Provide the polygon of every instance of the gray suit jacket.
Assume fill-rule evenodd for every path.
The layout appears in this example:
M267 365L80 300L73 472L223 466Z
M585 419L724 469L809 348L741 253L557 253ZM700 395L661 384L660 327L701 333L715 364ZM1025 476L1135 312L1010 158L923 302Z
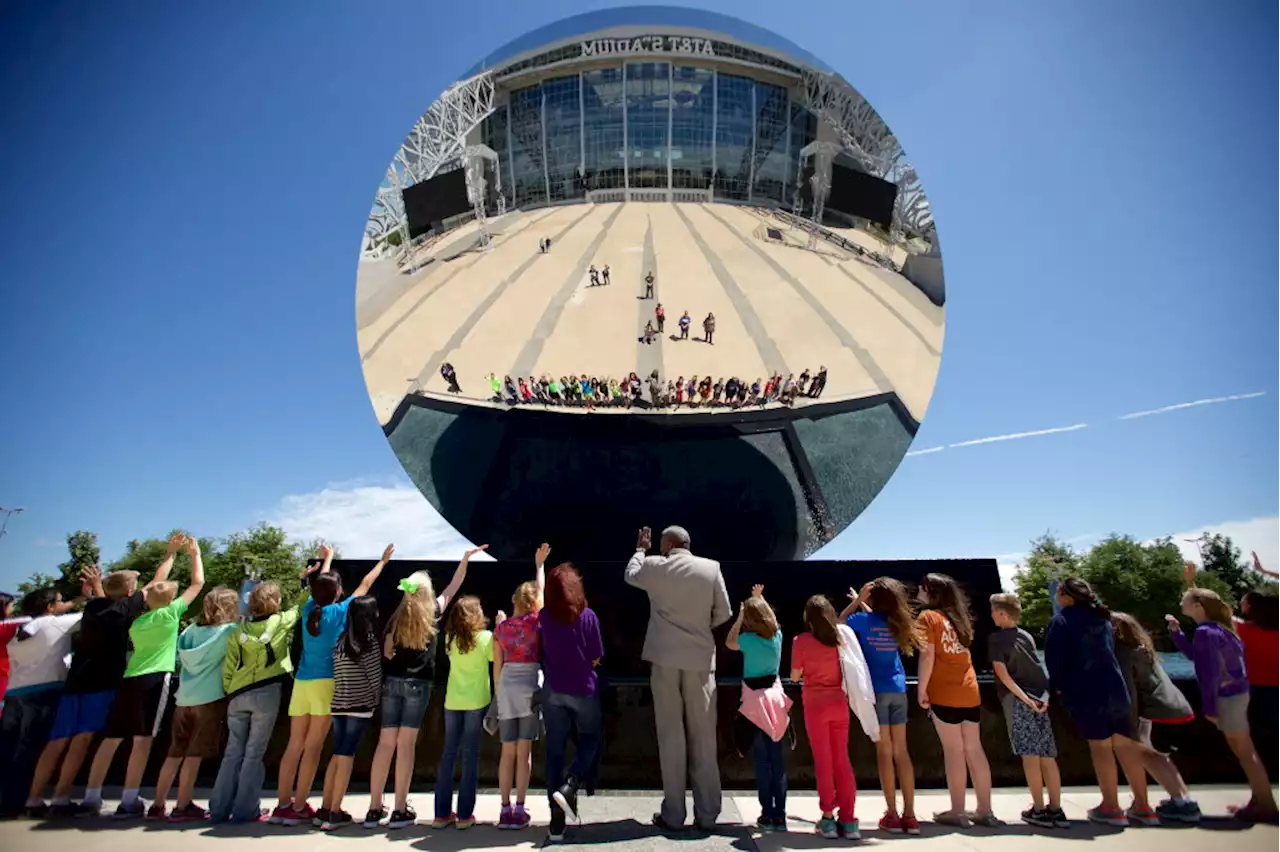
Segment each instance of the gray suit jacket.
M646 556L642 550L634 554L625 570L628 583L647 592L650 600L650 615L642 656L648 662L673 668L700 671L715 671L715 642L711 631L731 619L732 609L718 561L696 556L684 549L672 549L667 556Z

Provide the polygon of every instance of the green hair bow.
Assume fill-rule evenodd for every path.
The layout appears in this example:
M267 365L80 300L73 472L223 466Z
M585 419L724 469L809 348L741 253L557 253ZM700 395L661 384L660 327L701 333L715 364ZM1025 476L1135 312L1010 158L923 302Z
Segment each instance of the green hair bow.
M399 580L398 587L401 591L411 595L415 595L419 588L419 583L411 582L408 578Z

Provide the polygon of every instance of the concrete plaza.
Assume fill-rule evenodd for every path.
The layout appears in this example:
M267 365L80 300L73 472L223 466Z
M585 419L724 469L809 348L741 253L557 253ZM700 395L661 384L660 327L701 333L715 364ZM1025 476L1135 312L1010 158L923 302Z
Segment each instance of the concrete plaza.
M663 379L736 376L746 381L828 368L828 382L821 404L894 391L917 422L923 419L940 365L945 313L902 276L824 242L813 252L802 247L803 239L765 211L725 204L632 203L570 205L510 214L495 223L492 251L464 250L474 238L474 224L439 239L423 253L435 259L413 274L398 274L391 261L361 263L357 292L358 343L367 385L380 422L386 424L402 398L416 387L428 395L484 405L490 395L486 376L646 376L656 368ZM650 346L638 340L659 301L666 310L665 332ZM438 370L445 361L455 365L463 394L450 396ZM610 266L611 286L589 287L588 268ZM703 342L702 321L710 311L717 317L714 346ZM688 340L678 340L678 320L685 310L693 319ZM655 276L655 299L644 299L644 278L651 270ZM876 240L871 234L850 232L843 235L864 244ZM552 238L551 252L541 255L536 248L541 237ZM783 231L782 241L766 239L766 227Z
M477 807L478 826L467 831L432 831L426 824L399 831L367 831L357 826L327 835L310 828L121 822L108 819L41 823L26 821L0 823L0 849L33 852L61 852L69 846L86 846L97 852L161 852L178 845L189 852L235 852L266 838L275 849L296 852L337 852L359 839L367 850L374 845L425 850L528 849L544 846L549 815L546 800L530 791L530 811L535 824L525 831L498 831L495 826L501 804L497 795L482 792ZM857 806L863 829L861 847L904 844L903 849L1047 852L1082 848L1081 841L1097 852L1219 852L1228 846L1235 852L1277 849L1278 835L1275 826L1246 826L1226 816L1226 806L1247 800L1246 789L1201 786L1194 791L1207 817L1198 827L1116 829L1084 823L1085 811L1097 803L1097 789L1075 788L1064 792L1064 809L1076 823L1068 830L1048 830L1024 825L1017 817L1028 801L1025 790L998 789L994 798L996 814L1009 824L999 828L951 829L925 822L920 836L886 835L874 828L883 804L878 787L864 787ZM793 792L789 798L790 832L764 834L750 825L759 811L752 793L727 793L716 833L689 831L666 837L648 825L661 797L655 792L603 793L580 801L583 826L570 826L564 845L599 846L631 850L730 850L753 851L846 849L855 844L844 840L828 841L813 834L813 823L820 814L813 792ZM945 792L928 789L918 796L917 810L925 816L946 806ZM350 795L344 805L360 819L369 801L365 795ZM431 794L423 791L414 797L420 818L430 818Z

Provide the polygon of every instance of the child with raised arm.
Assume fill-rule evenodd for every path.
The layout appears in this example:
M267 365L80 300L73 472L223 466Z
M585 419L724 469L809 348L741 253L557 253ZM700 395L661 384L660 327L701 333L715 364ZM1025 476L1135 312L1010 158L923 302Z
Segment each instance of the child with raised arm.
M220 586L209 591L204 598L202 609L202 624L189 626L178 638L178 655L181 666L168 755L160 771L156 786L156 798L147 816L156 819L164 815L169 791L175 778L179 779L177 800L169 821L201 821L207 818L207 811L191 800L201 761L220 757L226 718L226 705L222 674L228 641L235 627L239 601L238 594L229 588Z
M920 706L929 712L943 748L950 809L933 815L936 823L966 828L971 823L987 826L1000 825L991 808L992 783L990 769L980 737L981 701L970 652L974 633L967 598L954 579L946 575L930 573L920 583L918 598L924 608L917 620L928 639L921 653L918 675L917 700ZM966 788L969 778L973 784L977 801L977 812L971 815L964 808Z
M1274 823L1277 819L1277 804L1268 779L1266 769L1251 739L1248 721L1249 686L1245 671L1243 646L1234 629L1231 610L1214 591L1192 587L1183 595L1181 612L1197 624L1192 640L1185 636L1175 615L1165 615L1172 639L1182 653L1194 662L1201 695L1201 713L1222 732L1245 773L1251 790L1251 801L1234 812L1243 821Z
M148 810L138 793L154 739L161 726L176 667L178 635L182 617L200 593L204 584L203 567L198 540L180 533L171 537L166 555L152 580L143 590L146 610L134 619L128 631L133 649L106 725L104 736L91 767L82 812L93 813L102 808L101 788L119 746L126 737L132 741L123 794L115 815L119 818L142 817ZM178 583L167 580L176 554L184 546L188 549L192 564L190 585L178 596ZM152 811L151 818L163 817L162 811Z
M1020 814L1024 822L1043 827L1069 828L1069 822L1061 807L1061 777L1056 760L1057 748L1048 714L1049 680L1037 656L1035 641L1028 632L1020 628L1021 607L1018 595L1001 593L990 596L991 618L997 629L988 639L988 654L992 667L1013 753L1021 759L1032 798L1032 807ZM1049 790L1047 806L1045 800L1045 787Z
M545 584L545 562L550 553L550 545L543 543L535 553L535 580L519 585L512 598L513 616L505 619L501 612L494 633L493 670L501 745L499 784L502 801L499 829L524 829L532 820L524 808L531 772L531 750L539 730L539 717L532 698L539 687L540 663L539 618ZM516 803L513 810L510 797L514 779L516 790Z
M228 699L227 711L228 741L210 800L210 819L215 823L229 820L236 823L257 822L266 818L266 812L261 809L261 794L265 776L264 756L280 709L283 685L290 677L293 667L289 652L294 631L300 615L299 606L281 611L282 591L276 583L267 581L255 586L249 594L245 618L229 640L222 668L223 687Z
M323 561L319 571L310 574L310 597L302 606L302 654L297 669L289 707L290 737L279 768L278 802L270 817L271 823L293 826L317 821L317 816L308 801L323 747L331 726L331 707L334 691L334 648L345 626L351 601L366 595L391 557L394 545L388 545L379 561L363 578L351 596L343 600L340 576L330 570L334 548L323 544L320 549Z
M1198 823L1201 817L1200 807L1190 797L1188 787L1170 756L1173 746L1188 722L1194 721L1194 713L1184 694L1173 684L1160 662L1149 634L1132 615L1113 611L1111 618L1115 636L1116 654L1130 694L1131 737L1147 772L1163 786L1171 798L1160 803L1155 811L1163 822ZM1149 806L1146 775L1129 776L1136 803Z
M474 811L478 781L478 751L483 719L490 700L490 667L493 657L493 633L486 628L487 623L479 598L469 595L458 598L445 619L446 651L450 664L445 701L445 740L436 777L433 829L442 829L452 825L461 831L475 825ZM454 774L460 750L462 754L462 775L458 790L457 811L453 811Z
M379 706L382 692L382 649L378 629L379 612L376 599L370 595L352 599L348 609L346 628L333 651L334 671L334 695L331 707L333 723L333 752L326 772L322 805L316 815L322 830L333 831L352 825L352 816L341 808L350 780L354 757L375 709Z
M383 643L383 689L379 740L372 762L370 783L371 803L363 824L364 828L374 828L384 822L393 830L416 824L416 814L408 802L408 795L413 773L417 739L434 685L439 617L463 585L471 557L487 549L488 544L465 551L450 583L439 596L435 595L430 575L425 572L416 572L398 583L403 597L388 623ZM394 808L389 818L382 801L393 757L395 761Z
M842 835L851 840L860 839L859 823L855 817L856 783L849 755L850 709L845 691L839 649L840 641L834 609L825 596L815 595L807 601L804 613L805 632L794 638L791 662L791 680L802 682L802 699L805 727L813 755L821 815L814 829L826 839L836 839Z
M914 810L914 769L908 749L906 730L908 703L902 655L911 655L924 646L925 638L913 616L905 587L895 578L881 577L864 585L858 593L849 590L850 603L841 614L841 618L857 637L867 664L875 694L875 709L882 735L876 743L879 776L886 803L886 812L878 824L881 830L891 833L920 834L920 824ZM903 809L899 817L895 789L898 784L902 788Z
M17 632L8 647L11 666L9 689L0 722L0 766L4 769L0 782L0 816L11 819L22 813L27 785L55 720L68 670L66 660L71 651L73 631L78 625L82 615L70 611L75 602L65 602L54 588L34 590L23 597L19 613L28 620Z
M740 605L738 615L726 638L726 647L743 653L743 685L739 712L755 726L752 748L761 813L756 825L766 831L787 831L786 803L787 785L785 754L782 742L789 727L789 713L792 703L783 690L779 675L783 637L774 612L763 597L763 585L753 585L751 596Z

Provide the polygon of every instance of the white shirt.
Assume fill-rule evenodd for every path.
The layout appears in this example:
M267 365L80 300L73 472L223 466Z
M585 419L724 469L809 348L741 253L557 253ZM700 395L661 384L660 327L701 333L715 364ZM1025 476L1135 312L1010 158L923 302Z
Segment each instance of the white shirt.
M71 655L72 632L80 623L81 613L53 616L42 616L31 620L7 646L11 667L8 693L32 687L59 684L66 680Z

